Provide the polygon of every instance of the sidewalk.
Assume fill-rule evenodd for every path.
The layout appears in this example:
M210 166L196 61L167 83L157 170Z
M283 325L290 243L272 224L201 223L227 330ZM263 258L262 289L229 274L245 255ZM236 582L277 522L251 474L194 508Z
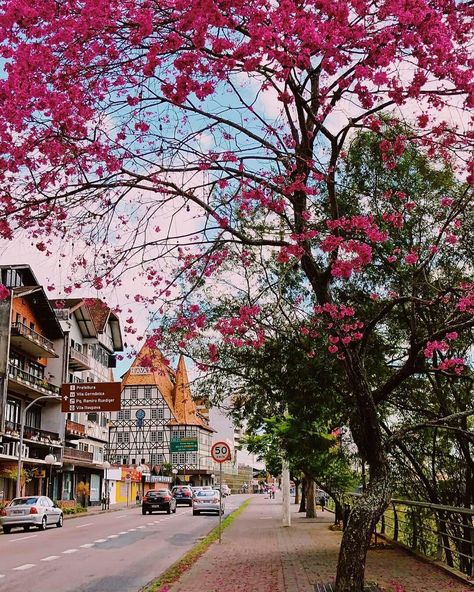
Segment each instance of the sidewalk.
M84 512L75 514L68 514L64 515L64 519L70 519L88 516L107 513L114 512L127 509L132 509L137 507L135 503L127 505L126 503L118 503L110 506L109 510L103 510L101 505L95 506L88 506L87 511L88 512Z
M318 582L328 582L334 579L341 534L327 529L333 520L333 514L318 512L318 518L310 520L297 513L297 507L292 504L292 526L288 528L281 527L281 500L269 500L261 496L253 496L250 504L244 511L223 533L222 544L214 543L202 557L170 588L163 588L172 592L314 592L314 584ZM375 581L387 592L470 592L468 586L398 548L369 552L366 576L367 581Z

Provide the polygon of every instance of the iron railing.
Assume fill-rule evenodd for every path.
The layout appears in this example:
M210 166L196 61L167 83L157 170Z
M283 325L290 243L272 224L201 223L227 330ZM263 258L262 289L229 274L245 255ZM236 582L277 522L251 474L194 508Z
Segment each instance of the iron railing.
M49 351L55 352L53 342L29 327L23 323L19 322L12 323L12 331L17 334L27 338L38 343L42 347Z
M389 539L402 544L412 550L416 551L429 558L443 563L459 571L469 577L474 575L474 509L470 508L455 507L408 500L392 499L389 505L376 526L375 535L380 534ZM350 510L361 494L351 494L345 498L345 508L346 518L350 516Z
M57 386L50 383L43 378L38 377L10 364L9 367L9 377L15 380L30 386L43 393L57 395L59 396L60 392L60 388Z

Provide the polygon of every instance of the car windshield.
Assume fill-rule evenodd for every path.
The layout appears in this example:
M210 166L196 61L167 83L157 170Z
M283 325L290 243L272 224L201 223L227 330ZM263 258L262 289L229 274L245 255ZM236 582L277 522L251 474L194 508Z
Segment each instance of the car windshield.
M23 505L34 505L38 502L38 498L36 497L30 497L28 498L17 498L13 500L12 501L10 505L12 506Z
M176 487L174 491L178 492L189 491L189 488L187 487Z
M197 492L197 496L200 497L214 497L215 495L219 495L217 491L209 490L204 490Z
M167 490L157 490L155 491L150 491L146 493L147 497L161 496L167 493Z

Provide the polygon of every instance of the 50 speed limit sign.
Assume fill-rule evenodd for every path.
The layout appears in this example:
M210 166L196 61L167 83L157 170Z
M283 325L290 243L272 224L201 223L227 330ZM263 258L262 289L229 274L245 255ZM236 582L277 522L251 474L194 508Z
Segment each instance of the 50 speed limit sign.
M211 450L211 455L214 461L220 463L231 460L231 451L230 447L228 443L223 441L219 441L221 442L216 442L212 445Z

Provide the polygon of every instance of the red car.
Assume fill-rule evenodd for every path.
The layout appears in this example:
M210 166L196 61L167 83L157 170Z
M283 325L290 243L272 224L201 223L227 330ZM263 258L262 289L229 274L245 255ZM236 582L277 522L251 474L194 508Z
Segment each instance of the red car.
M178 505L180 503L189 505L191 507L193 502L192 500L193 496L193 492L191 486L176 486L172 488L172 493Z

